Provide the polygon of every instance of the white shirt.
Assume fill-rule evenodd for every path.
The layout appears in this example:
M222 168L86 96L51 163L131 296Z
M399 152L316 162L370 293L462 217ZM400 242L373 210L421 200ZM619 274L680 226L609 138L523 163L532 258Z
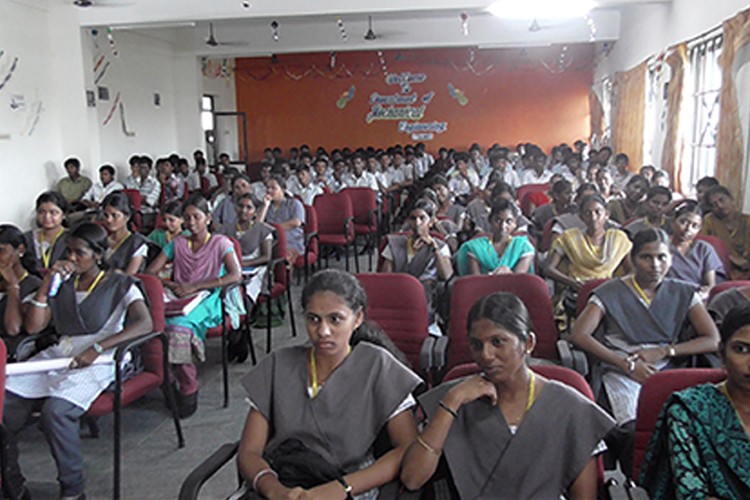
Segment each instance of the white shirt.
M551 178L553 174L550 170L544 170L541 175L537 175L535 169L525 169L522 174L520 179L521 185L534 184L544 184L548 183Z
M90 189L85 193L81 200L84 201L94 201L100 204L107 195L115 191L123 190L124 186L116 181L112 181L106 186L104 186L100 183L94 183Z
M310 183L309 185L300 189L297 194L302 198L303 204L308 206L312 206L314 201L315 197L324 193L320 186L314 183Z
M449 181L449 189L454 195L458 196L470 194L474 188L478 187L480 183L479 177L476 171L469 169L467 172L467 177L465 177L457 170Z
M348 175L346 179L347 187L366 187L370 188L375 191L379 191L378 182L374 175L367 171L363 171L361 176L357 177L353 175Z

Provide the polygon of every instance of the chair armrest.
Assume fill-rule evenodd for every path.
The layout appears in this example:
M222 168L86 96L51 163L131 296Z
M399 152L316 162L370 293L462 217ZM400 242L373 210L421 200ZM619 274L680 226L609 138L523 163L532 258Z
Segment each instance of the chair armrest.
M211 455L194 469L190 473L182 484L178 499L181 500L196 500L202 485L218 471L238 453L239 441L232 443L226 443L219 448Z
M436 339L433 351L433 367L437 370L442 370L447 364L447 351L449 342L449 338L446 336L442 336L437 338Z
M585 377L589 374L588 358L584 352L576 348L567 340L557 340L556 345L557 349L562 366L573 369Z
M353 216L345 219L344 224L344 233L347 240L347 242L350 235L351 234L355 238L353 225L354 223L354 218Z
M435 341L435 337L429 335L423 342L420 351L420 355L419 357L421 370L426 373L433 367L433 352Z
M122 361L123 358L127 352L148 342L153 339L158 338L164 334L161 332L151 332L136 338L126 343L120 345L115 348L115 353L114 358L118 367Z
M16 347L14 352L8 352L8 357L13 356L16 361L24 361L29 358L36 353L36 342L44 333L29 335L19 342L19 343ZM28 355L24 356L19 356L20 354L24 354L24 350L28 352Z

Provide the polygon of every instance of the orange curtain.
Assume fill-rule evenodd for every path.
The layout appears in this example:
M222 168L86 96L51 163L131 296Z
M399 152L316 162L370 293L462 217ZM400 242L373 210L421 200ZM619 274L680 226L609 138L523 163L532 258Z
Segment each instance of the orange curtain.
M599 144L602 140L604 132L603 122L604 114L603 107L599 98L599 97L592 86L589 93L589 100L590 118L591 130L590 143L593 147L594 144Z
M622 152L629 156L631 169L639 169L643 161L646 78L647 65L645 61L629 71L616 73L614 81L614 115L612 136L614 152L618 153Z
M668 88L667 103L666 129L661 162L661 168L665 170L671 175L673 188L678 192L683 192L682 179L684 144L680 129L685 73L685 69L687 61L687 44L679 44L671 50L665 62L671 69L671 75Z
M738 108L736 87L734 82L733 67L735 56L739 49L750 41L750 10L745 10L723 24L723 47L719 62L722 72L722 86L720 96L720 113L717 143L716 176L721 184L731 190L736 200L741 200L743 195L742 172L744 165L744 141Z

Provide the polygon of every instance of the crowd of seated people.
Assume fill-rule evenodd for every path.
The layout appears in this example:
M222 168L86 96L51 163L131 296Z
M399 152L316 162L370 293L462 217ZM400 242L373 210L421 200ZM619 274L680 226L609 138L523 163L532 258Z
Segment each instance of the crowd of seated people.
M13 348L19 339L65 320L67 314L46 295L51 277L64 271L78 308L90 309L88 295L119 277L144 272L160 276L165 287L178 298L205 290L209 294L189 315L169 317L166 333L181 417L196 412L198 388L196 362L205 359L205 331L222 323L221 287L240 282L243 268L260 268L243 287L252 305L260 293L273 248L275 225L286 233L288 262L305 253L306 212L320 195L360 188L375 190L379 206L381 273L410 273L422 283L427 299L431 335L447 333L450 319L444 306L450 302L451 284L464 275L535 274L548 281L558 315L568 317L572 344L587 352L593 362L591 380L602 408L573 402L565 418L589 418L592 427L581 435L581 448L559 450L576 458L546 487L581 498L590 496L592 470L591 457L607 448L628 472L635 404L640 385L658 371L676 366L687 356L714 353L720 348L717 324L750 295L745 289L731 289L705 304L712 288L726 279L747 279L750 267L750 217L740 212L729 190L710 177L697 182L697 202L670 190L667 173L647 165L633 172L627 156L604 147L596 151L579 142L572 147L562 144L547 153L533 143L507 148L495 144L485 154L477 143L464 151L442 148L433 157L422 144L353 150L294 147L286 159L279 148L268 148L258 169L231 163L227 154L211 167L199 150L191 158L132 155L130 175L120 183L113 165L99 167L100 184L84 183L78 159L65 160L66 178L36 199L36 227L24 233L12 226L0 226L1 336ZM416 404L398 392L393 406L373 426L387 426L394 450L380 458L371 457L370 441L334 460L347 474L344 481L321 481L321 493L364 492L400 477L408 487L419 487L429 480L443 454L453 477L451 487L461 495L492 494L498 482L464 474L473 457L466 454L468 443L482 443L503 429L477 429L478 434L450 432L452 425L467 429L490 401L514 434L534 399L523 386L548 393L551 406L571 398L555 384L527 370L525 359L536 343L524 308L513 296L489 296L475 305L468 327L474 359L486 375L444 387L419 401L430 421L419 436L400 414ZM350 353L341 351L357 333L366 306L348 275L339 272L314 276L302 297L314 350L274 354L294 372L317 362L319 378L309 398L312 412L316 394ZM247 379L253 405L240 455L240 469L252 487L266 495L284 491L264 452L290 445L269 432L273 417L267 401L279 388L253 385L274 375L258 368ZM94 325L74 325L109 349L140 331L140 305L116 310ZM53 390L37 392L10 377L6 418L15 434L27 422L28 399L60 398ZM80 400L49 403L50 418L79 418L97 391ZM575 317L578 291L590 280L610 280L595 290L580 316ZM74 343L69 353L82 368L100 353L98 348ZM74 498L82 491L82 475L71 472L60 478L62 492ZM496 456L497 464L507 463L509 481L514 467L530 467L522 449L518 455ZM52 450L61 473L73 466L62 455L70 450ZM721 358L740 352L722 337ZM122 282L129 306L143 299ZM519 495L538 486L526 483L512 486ZM88 381L105 388L93 372L80 371ZM724 242L724 250L700 238L704 234ZM399 374L409 393L413 374ZM20 469L12 481L23 492ZM730 386L740 400L744 389ZM228 236L239 242L240 256ZM721 260L728 251L730 268ZM336 339L344 321L347 331ZM58 383L44 379L43 388Z

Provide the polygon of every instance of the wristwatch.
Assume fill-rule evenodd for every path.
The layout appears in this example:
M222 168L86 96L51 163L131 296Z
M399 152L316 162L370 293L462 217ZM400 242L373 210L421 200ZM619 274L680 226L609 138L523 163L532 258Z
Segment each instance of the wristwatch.
M344 476L342 476L337 478L337 480L341 485L343 487L346 494L346 499L349 500L353 499L352 493L353 487L345 480Z
M94 349L97 354L102 354L105 350L98 342L94 342L91 347Z

